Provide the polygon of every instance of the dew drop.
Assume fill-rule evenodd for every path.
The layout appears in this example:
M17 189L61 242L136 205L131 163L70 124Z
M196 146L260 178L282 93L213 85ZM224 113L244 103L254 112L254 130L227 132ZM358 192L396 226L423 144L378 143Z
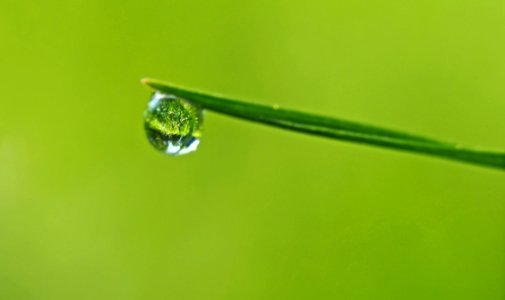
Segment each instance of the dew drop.
M158 150L164 153L175 156L189 153L195 151L199 145L201 133L201 127L203 119L203 113L200 108L181 98L159 92L155 92L149 102L144 114L144 124L147 137L150 143Z

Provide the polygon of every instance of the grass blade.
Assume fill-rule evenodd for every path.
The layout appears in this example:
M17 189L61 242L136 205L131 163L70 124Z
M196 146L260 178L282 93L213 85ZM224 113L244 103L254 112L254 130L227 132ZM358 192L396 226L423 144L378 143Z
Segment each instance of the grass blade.
M244 102L231 99L218 95L199 92L176 86L154 79L142 79L143 83L155 90L180 97L206 109L239 118L300 132L342 140L429 155L484 166L497 168L505 170L505 153L488 151L402 132L360 123L279 108L274 106L270 106Z

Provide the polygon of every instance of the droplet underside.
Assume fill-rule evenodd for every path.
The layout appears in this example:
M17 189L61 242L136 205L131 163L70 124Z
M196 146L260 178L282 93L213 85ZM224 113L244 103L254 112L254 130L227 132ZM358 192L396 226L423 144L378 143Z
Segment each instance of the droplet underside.
M201 130L201 126L203 118L202 110L196 106L181 98L159 92L155 92L149 102L144 115L144 124L147 137L150 143L158 150L170 155L181 155L189 153L196 150L200 142Z

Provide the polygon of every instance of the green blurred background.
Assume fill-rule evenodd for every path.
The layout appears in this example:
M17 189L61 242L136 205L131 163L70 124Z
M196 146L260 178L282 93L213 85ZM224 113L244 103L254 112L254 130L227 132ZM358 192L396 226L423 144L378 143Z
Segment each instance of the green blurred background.
M198 152L182 157L167 157L154 150L144 137L142 115L150 93L138 80L146 76L243 99L325 114L505 150L505 4L504 0L318 1L269 0L253 1L110 1L88 0L63 1L1 0L0 21L0 299L470 299L505 299L505 176L499 171L419 156L325 140L207 113L204 136Z

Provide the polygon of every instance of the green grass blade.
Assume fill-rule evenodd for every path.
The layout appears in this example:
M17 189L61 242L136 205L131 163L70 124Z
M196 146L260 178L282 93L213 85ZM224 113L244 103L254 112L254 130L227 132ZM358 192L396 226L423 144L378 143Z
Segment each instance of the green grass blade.
M235 117L296 131L342 140L423 154L485 166L497 168L505 170L505 153L486 151L434 139L360 123L347 121L313 114L278 108L278 107L250 103L234 100L218 95L199 92L176 86L153 79L145 79L141 81L153 89L168 94L175 95L203 108Z

